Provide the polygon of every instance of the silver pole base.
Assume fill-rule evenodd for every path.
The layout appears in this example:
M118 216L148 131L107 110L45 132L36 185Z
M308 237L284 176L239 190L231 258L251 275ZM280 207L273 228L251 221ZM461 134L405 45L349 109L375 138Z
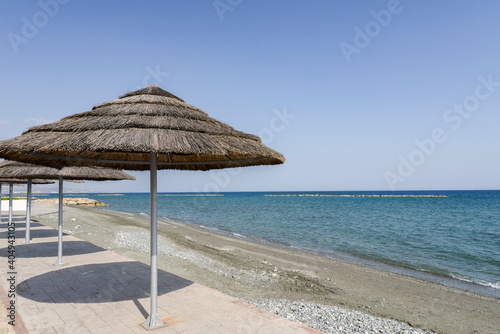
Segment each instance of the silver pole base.
M66 264L63 260L62 258L58 258L55 264L53 265L56 266L61 266Z
M30 240L25 240L21 243L25 244L29 244L33 242Z
M157 314L150 314L144 323L141 324L141 326L148 330L156 329L158 328L167 327L168 325L163 322Z

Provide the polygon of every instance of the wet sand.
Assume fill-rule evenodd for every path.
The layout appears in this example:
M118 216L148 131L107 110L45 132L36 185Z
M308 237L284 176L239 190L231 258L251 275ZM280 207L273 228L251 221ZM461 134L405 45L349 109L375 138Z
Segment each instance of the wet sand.
M198 227L163 220L158 224L159 267L174 274L239 298L261 298L284 299L336 306L406 323L418 328L439 333L500 333L500 300L422 280L304 252L257 243L211 232ZM64 231L102 247L149 264L149 217L98 209L66 206L64 216ZM52 213L32 217L36 221L57 229L57 215Z

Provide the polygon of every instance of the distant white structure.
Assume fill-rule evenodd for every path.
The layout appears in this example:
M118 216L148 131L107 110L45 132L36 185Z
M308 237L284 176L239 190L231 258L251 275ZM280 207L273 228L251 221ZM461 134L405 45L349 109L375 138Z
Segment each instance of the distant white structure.
M26 211L26 199L20 199L18 200L13 200L13 211ZM8 213L9 207L9 201L7 200L2 200L1 207L2 212L4 212Z

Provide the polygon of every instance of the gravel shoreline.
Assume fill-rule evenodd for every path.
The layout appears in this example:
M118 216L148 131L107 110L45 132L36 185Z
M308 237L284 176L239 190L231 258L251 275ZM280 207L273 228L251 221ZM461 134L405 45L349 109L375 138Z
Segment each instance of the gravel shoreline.
M255 298L253 299L243 298L241 300L263 310L280 316L287 319L307 326L328 334L346 333L344 334L359 333L389 333L412 334L431 334L434 332L424 331L420 329L414 328L407 324L383 318L371 316L360 312L341 308L334 306L307 302L278 299Z
M411 327L407 324L369 315L361 312L345 309L334 306L301 301L296 301L284 299L256 298L244 298L236 296L241 300L263 310L275 314L291 321L296 322L329 334L346 333L390 333L413 334L432 334L433 332L425 331ZM243 276L255 282L269 280L268 275L255 273L250 274L241 270L234 271L227 267L223 268L218 267L211 259L198 254L180 249L172 245L159 241L158 256L175 256L194 263L202 264L203 268L235 279ZM117 232L115 242L115 246L133 249L145 253L149 252L148 236L146 232L139 233L123 232ZM71 233L73 231L65 231Z

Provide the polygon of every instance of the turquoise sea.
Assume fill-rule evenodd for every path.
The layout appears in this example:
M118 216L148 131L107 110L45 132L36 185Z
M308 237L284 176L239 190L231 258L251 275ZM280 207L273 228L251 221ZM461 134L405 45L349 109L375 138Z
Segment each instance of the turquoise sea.
M158 197L158 216L200 226L213 231L272 244L309 251L351 262L359 263L391 271L422 278L500 298L500 191L401 191L389 192L243 192L212 194L160 193ZM127 212L146 215L150 212L149 193L126 193L119 196L108 194L88 194L88 196L110 205L101 209ZM434 195L443 197L401 197L406 196ZM377 197L380 195L389 195L397 197ZM291 196L272 196L268 195L295 195Z

